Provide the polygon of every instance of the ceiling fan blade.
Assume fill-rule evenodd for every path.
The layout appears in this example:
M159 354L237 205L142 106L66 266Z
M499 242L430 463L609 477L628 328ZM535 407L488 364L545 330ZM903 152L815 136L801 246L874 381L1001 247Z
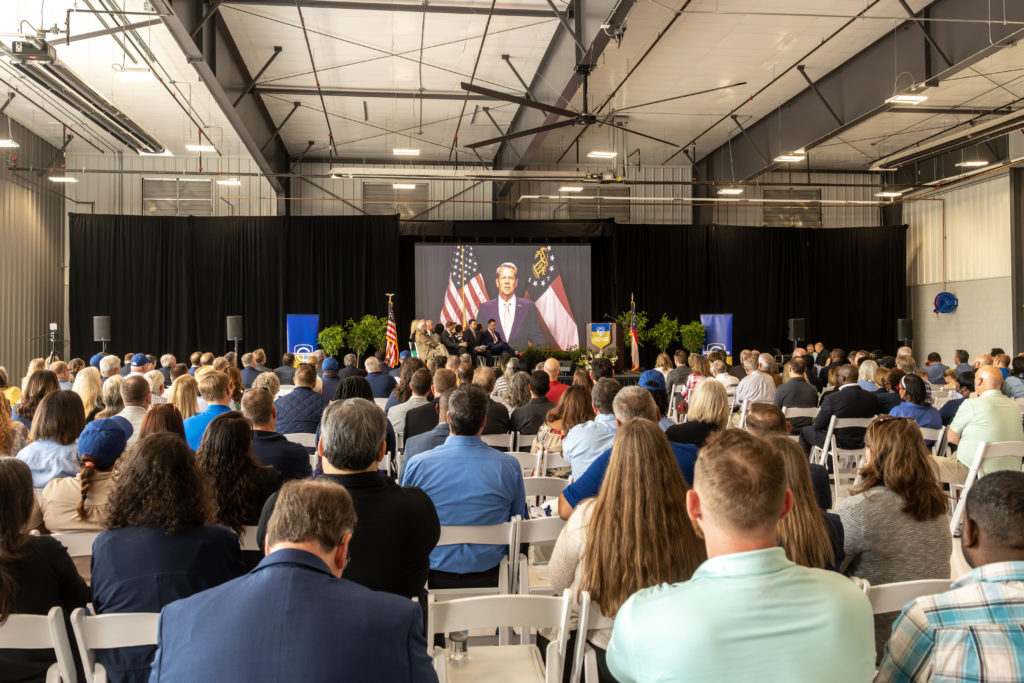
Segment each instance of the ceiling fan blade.
M581 139L585 134L589 128L593 124L586 124L583 129L566 148L558 158L555 163L560 163L565 156L573 147L573 146L577 144L577 140Z
M640 133L617 124L611 123L607 120L601 121L602 125L607 125L622 130L631 134L636 135L650 139L675 147L679 147L679 145L670 141L669 141L646 134Z
M493 98L499 100L515 103L520 105L537 109L562 116L573 118L577 116L577 113L569 110L526 99L518 96L487 88L473 84L462 82L460 85L463 90Z
M619 112L666 102L698 95L736 87L746 85L746 82L739 82L727 85L688 93L630 106L617 109L614 111Z
M577 124L575 118L520 131L478 142L464 145L470 149L474 149L496 143L504 142L504 141L548 131Z

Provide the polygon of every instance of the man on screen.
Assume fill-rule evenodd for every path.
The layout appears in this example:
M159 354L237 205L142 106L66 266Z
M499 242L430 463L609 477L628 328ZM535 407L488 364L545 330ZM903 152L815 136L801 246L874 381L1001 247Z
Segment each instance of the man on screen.
M516 289L518 285L517 265L506 261L497 268L497 276L498 298L481 303L478 313L478 318L488 320L492 318L497 322L497 330L502 340L514 348L521 349L531 346L544 346L546 341L540 326L534 302L516 296Z

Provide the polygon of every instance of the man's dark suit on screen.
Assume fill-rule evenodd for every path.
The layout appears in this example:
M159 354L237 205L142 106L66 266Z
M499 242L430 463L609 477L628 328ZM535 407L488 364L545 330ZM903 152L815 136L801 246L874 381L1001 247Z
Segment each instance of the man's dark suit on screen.
M484 321L494 319L497 323L497 330L503 339L511 346L517 349L525 349L528 343L533 346L542 346L546 344L546 339L541 329L535 305L531 300L516 296L514 307L514 316L510 331L503 329L501 318L501 305L505 303L500 297L482 303L477 314L478 319Z

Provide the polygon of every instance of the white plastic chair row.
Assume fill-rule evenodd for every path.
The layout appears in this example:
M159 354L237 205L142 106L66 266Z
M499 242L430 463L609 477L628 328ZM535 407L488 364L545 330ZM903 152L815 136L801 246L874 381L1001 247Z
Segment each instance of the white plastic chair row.
M965 503L967 495L977 479L984 475L984 461L999 458L1013 457L1020 458L1024 457L1024 442L1007 442L989 443L983 442L979 444L977 453L961 490L960 495L955 507L950 525L950 530L954 535L962 523L965 512ZM1020 469L1024 473L1024 459L1022 459Z
M831 461L833 471L831 475L834 488L834 500L837 504L842 499L841 493L846 493L852 485L862 464L865 453L863 446L852 449L839 448L837 444L836 430L847 428L861 428L866 429L875 418L839 418L833 415L830 420L823 447L813 446L809 460L813 463L825 466Z
M97 615L86 615L85 609L77 608L71 613L71 622L85 674L86 683L106 683L107 675L103 665L95 661L95 650L138 646L157 645L159 613L128 613Z
M604 616L596 604L592 602L588 591L581 591L579 598L579 615L570 683L579 683L582 675L588 683L597 683L599 677L595 651L587 642L587 636L591 630L607 629L612 627L614 621Z
M35 650L54 650L57 661L47 669L45 681L49 683L73 683L77 681L73 656L64 621L63 609L54 605L46 615L11 614L3 625L0 625L0 649Z
M882 614L902 611L907 604L918 597L950 591L951 583L950 579L934 579L918 580L884 584L873 586L864 579L856 579L869 599L874 614Z

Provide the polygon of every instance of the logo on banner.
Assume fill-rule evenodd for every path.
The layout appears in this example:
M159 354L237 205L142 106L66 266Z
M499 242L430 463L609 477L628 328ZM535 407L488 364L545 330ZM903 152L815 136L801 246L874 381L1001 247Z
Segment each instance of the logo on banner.
M701 314L700 319L705 328L705 339L703 350L705 354L715 350L721 350L727 356L727 362L732 363L732 336L733 314Z
M296 360L296 364L301 363L305 363L315 350L311 344L296 344L291 352L295 355Z
M607 323L596 323L590 325L590 344L598 348L603 348L611 343L611 326Z

